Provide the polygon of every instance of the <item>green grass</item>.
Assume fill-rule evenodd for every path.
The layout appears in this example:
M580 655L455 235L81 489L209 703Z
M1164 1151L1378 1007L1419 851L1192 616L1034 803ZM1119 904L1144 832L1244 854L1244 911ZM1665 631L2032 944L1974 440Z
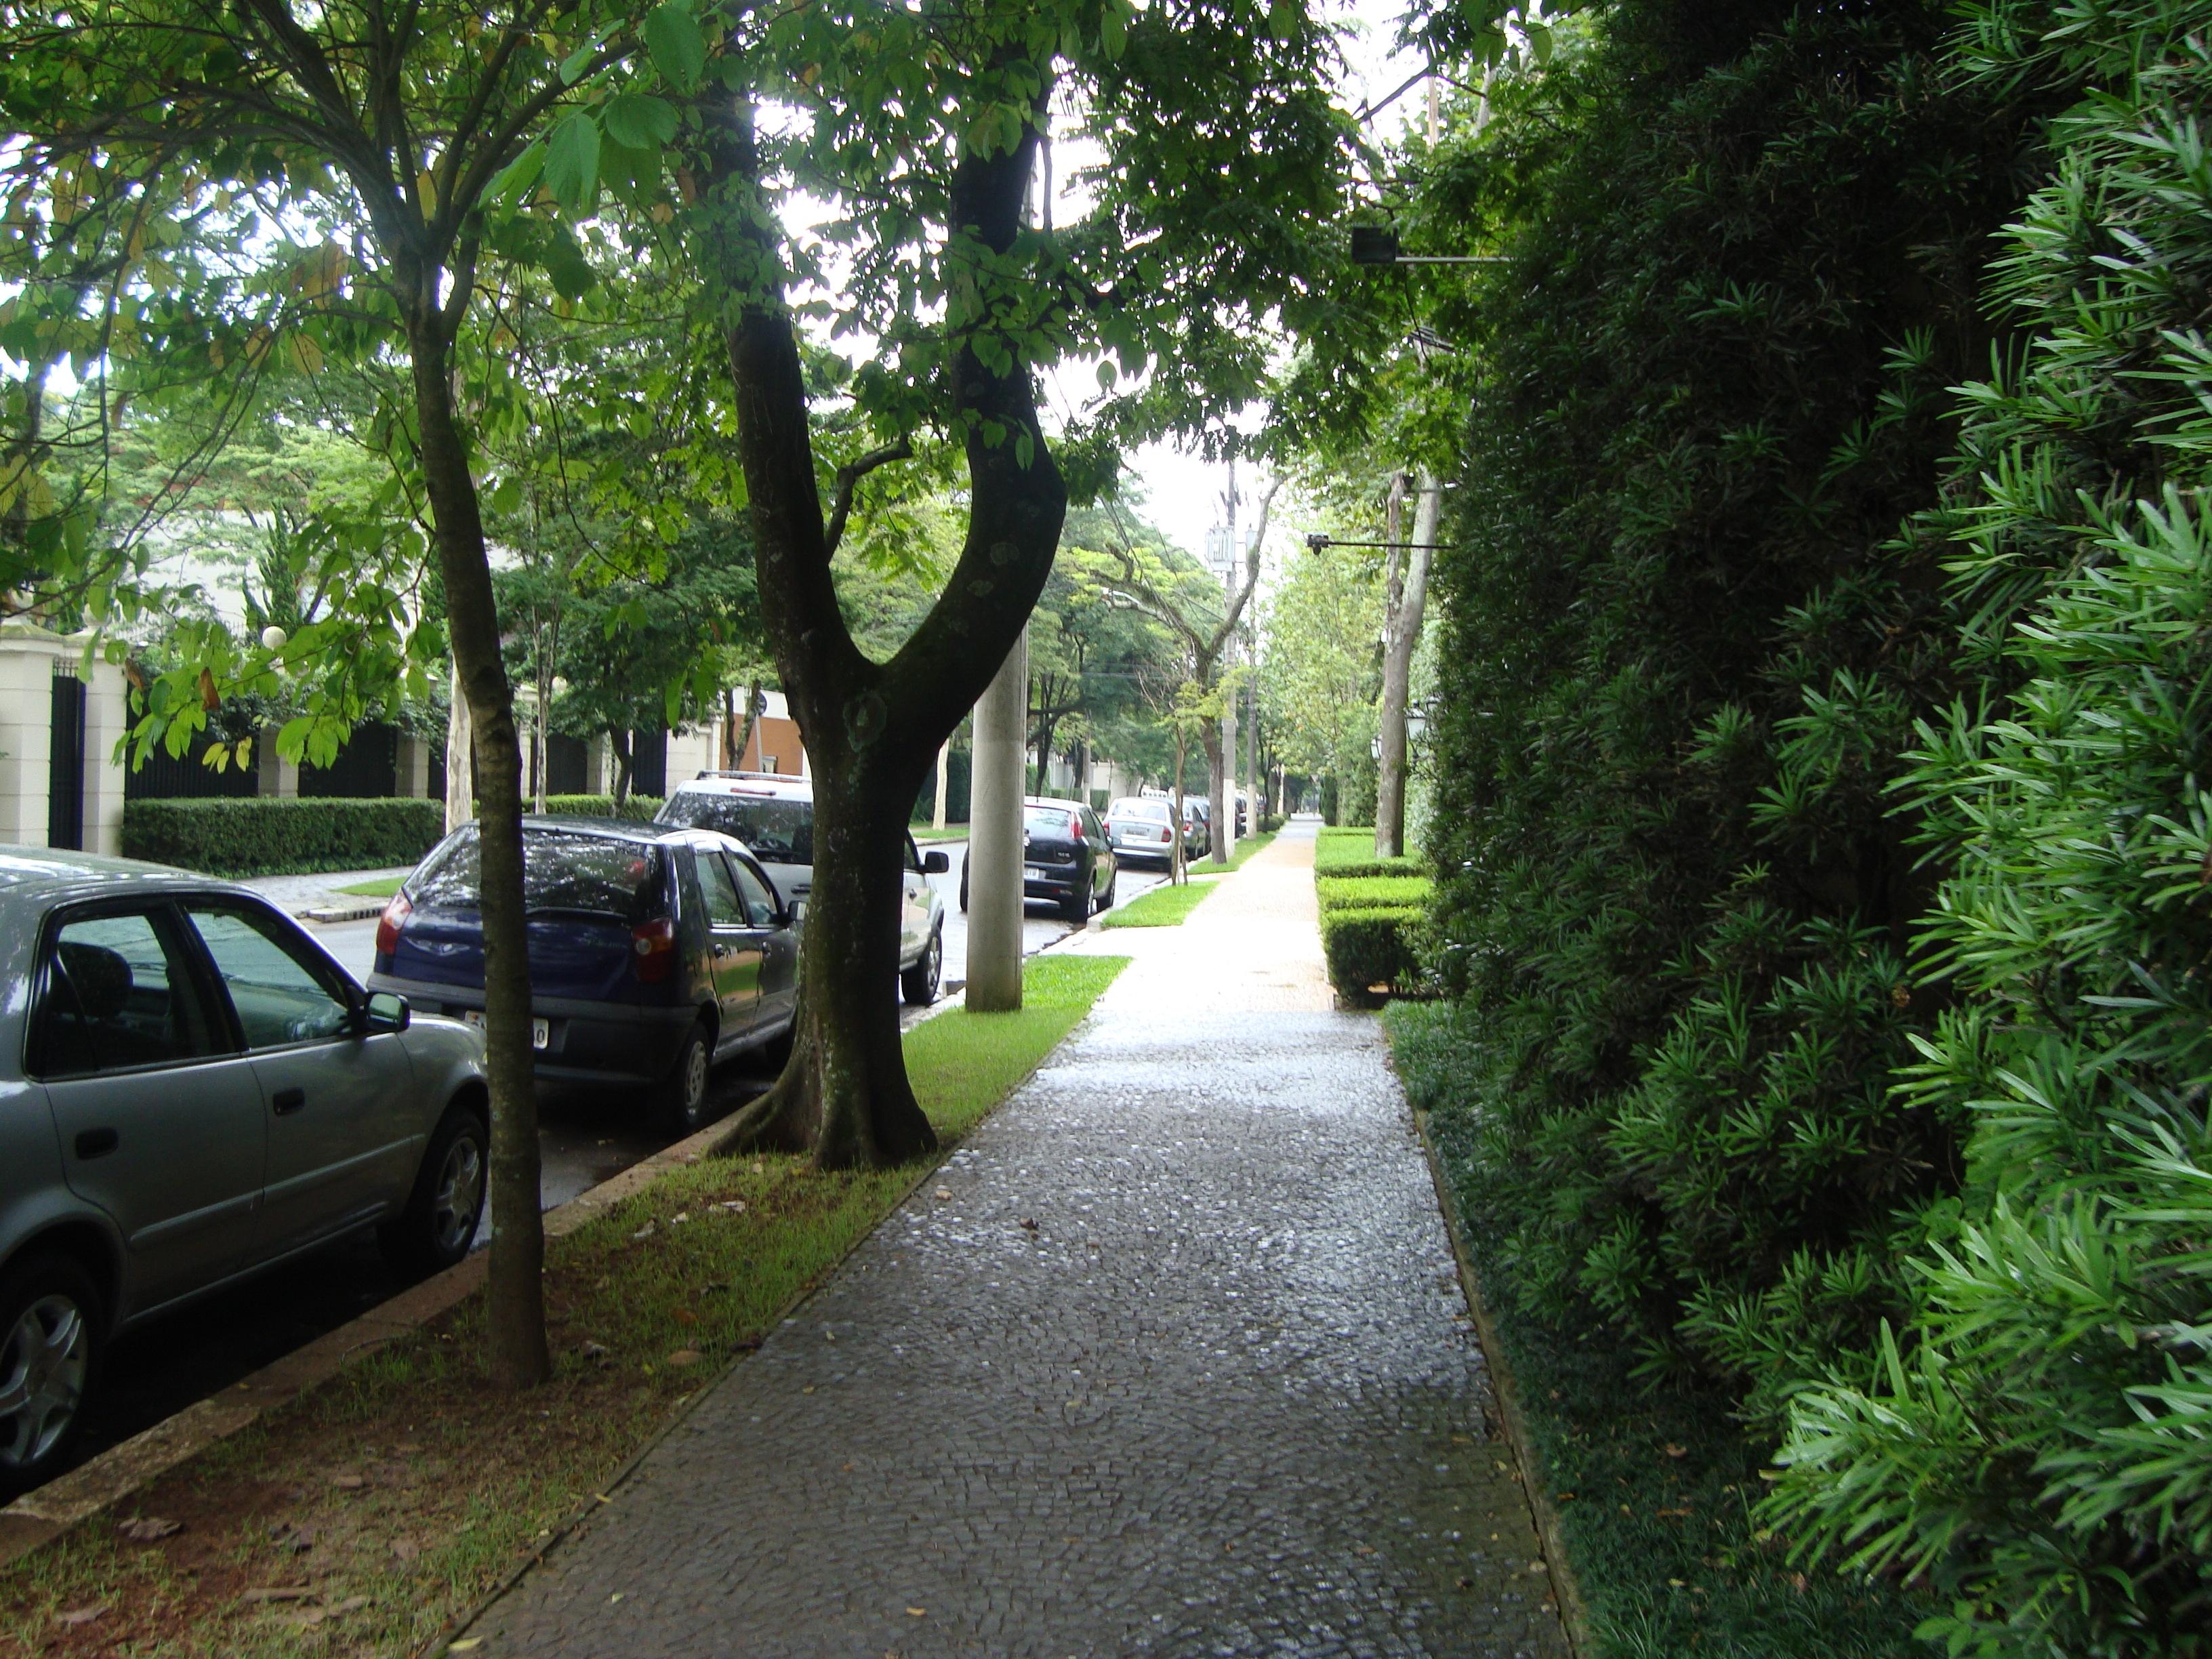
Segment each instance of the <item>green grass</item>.
M969 837L970 829L966 823L951 825L941 830L924 826L912 826L909 831L917 844L966 841Z
M1367 877L1425 875L1429 872L1423 860L1414 857L1378 858L1374 850L1373 827L1324 827L1319 830L1315 859L1316 876Z
M823 1173L793 1155L708 1158L672 1170L568 1237L549 1241L546 1295L554 1378L525 1396L503 1397L485 1385L480 1299L362 1357L338 1376L161 1479L120 1512L179 1520L183 1530L155 1545L126 1544L106 1521L90 1523L0 1575L0 1620L16 1651L303 1659L419 1651L596 1495L694 1393L754 1346L935 1167L935 1159L882 1171ZM1027 1077L1081 1019L1127 959L1045 956L1025 963L1024 1009L995 1016L951 1009L908 1032L904 1048L914 1086L947 1150ZM292 1603L247 1600L247 1591L311 1582L314 1598ZM97 1607L97 1619L66 1627L59 1615Z
M1791 1568L1783 1543L1763 1532L1751 1511L1765 1490L1759 1475L1771 1446L1744 1432L1731 1395L1647 1387L1629 1374L1632 1358L1615 1331L1587 1313L1556 1320L1522 1304L1510 1265L1496 1248L1507 1220L1492 1213L1478 1128L1480 1103L1465 1097L1462 1080L1480 1072L1450 1003L1396 1003L1384 1015L1395 1065L1434 1146L1500 1342L1541 1468L1532 1472L1554 1499L1571 1564L1592 1618L1596 1659L1677 1659L1687 1654L1724 1659L1922 1659L1935 1650L1911 1634L1930 1606L1891 1587Z
M1103 928L1169 927L1181 924L1218 885L1216 880L1193 880L1180 886L1162 884L1130 901L1098 915L1096 925Z
M339 894L375 898L387 898L397 893L404 880L405 877L389 877L343 886L335 890Z
M1421 908L1431 896L1433 884L1426 876L1412 875L1350 877L1318 876L1316 883L1318 908L1323 912L1351 908Z

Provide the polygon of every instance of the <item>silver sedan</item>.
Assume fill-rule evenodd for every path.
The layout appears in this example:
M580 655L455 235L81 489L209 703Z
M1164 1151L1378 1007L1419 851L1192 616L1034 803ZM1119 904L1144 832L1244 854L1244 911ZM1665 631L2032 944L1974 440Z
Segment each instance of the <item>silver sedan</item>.
M414 1020L404 999L369 994L289 919L244 888L147 864L36 848L0 847L0 1487L33 1486L63 1464L108 1338L122 1328L360 1228L374 1225L388 1254L410 1273L438 1270L466 1255L483 1208L489 1137L481 1037L458 1021Z

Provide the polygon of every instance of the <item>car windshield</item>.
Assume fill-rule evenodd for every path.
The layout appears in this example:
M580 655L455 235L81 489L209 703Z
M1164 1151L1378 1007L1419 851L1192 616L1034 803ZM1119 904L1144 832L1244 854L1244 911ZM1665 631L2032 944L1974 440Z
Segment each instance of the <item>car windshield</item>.
M1159 800L1132 798L1115 801L1109 810L1109 816L1116 818L1127 818L1163 823L1169 822L1170 815L1168 803Z
M612 915L632 924L653 918L662 908L664 855L660 847L621 839L553 830L525 829L525 906L531 910L568 910ZM480 902L480 861L477 836L472 827L434 855L406 884L412 902L422 908L477 908Z
M1072 815L1066 810L1045 807L1030 806L1025 809L1025 827L1032 832L1063 836L1068 833Z
M656 822L714 830L742 841L760 861L807 866L813 863L811 847L814 804L808 800L758 795L717 793L697 790L678 790L664 804Z

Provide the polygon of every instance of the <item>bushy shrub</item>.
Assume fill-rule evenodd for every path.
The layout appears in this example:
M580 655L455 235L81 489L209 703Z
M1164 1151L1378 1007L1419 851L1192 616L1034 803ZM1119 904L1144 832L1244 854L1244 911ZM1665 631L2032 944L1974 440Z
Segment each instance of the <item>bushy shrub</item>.
M406 865L416 861L444 834L444 804L438 800L320 798L294 799L246 798L146 799L126 802L122 827L122 851L126 857L227 876L292 873Z
M1963 1207L1930 1218L1909 1318L1884 1335L1874 1365L1839 1370L1795 1401L1775 1516L1859 1568L1901 1567L1935 1583L1945 1608L1927 1627L1956 1654L2139 1656L2212 1654L2212 436L2206 294L2212 291L2212 198L2198 122L2212 98L2212 6L2204 0L2030 4L2002 0L1974 15L1967 53L1985 79L2070 82L2088 95L2057 124L2058 165L2008 236L1992 287L2034 338L2000 376L1970 387L1953 514L1952 592L1963 656L1984 665L1999 692L1923 724L1910 792L1929 853L1949 868L1921 940L1952 1004L1919 1044L1899 1104L1968 1121Z
M1419 968L1414 938L1424 920L1424 911L1413 905L1324 910L1321 921L1322 939L1329 979L1340 997L1352 1006L1373 1006L1395 991L1410 987Z

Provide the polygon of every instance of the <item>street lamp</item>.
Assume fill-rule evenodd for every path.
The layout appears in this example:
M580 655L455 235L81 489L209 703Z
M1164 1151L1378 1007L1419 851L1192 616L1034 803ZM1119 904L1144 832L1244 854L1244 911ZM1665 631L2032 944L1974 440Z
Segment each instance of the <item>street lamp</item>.
M1434 256L1410 255L1401 252L1397 232L1386 227L1356 225L1351 228L1351 255L1353 264L1373 266L1389 266L1410 264L1468 264L1510 262L1504 256Z

